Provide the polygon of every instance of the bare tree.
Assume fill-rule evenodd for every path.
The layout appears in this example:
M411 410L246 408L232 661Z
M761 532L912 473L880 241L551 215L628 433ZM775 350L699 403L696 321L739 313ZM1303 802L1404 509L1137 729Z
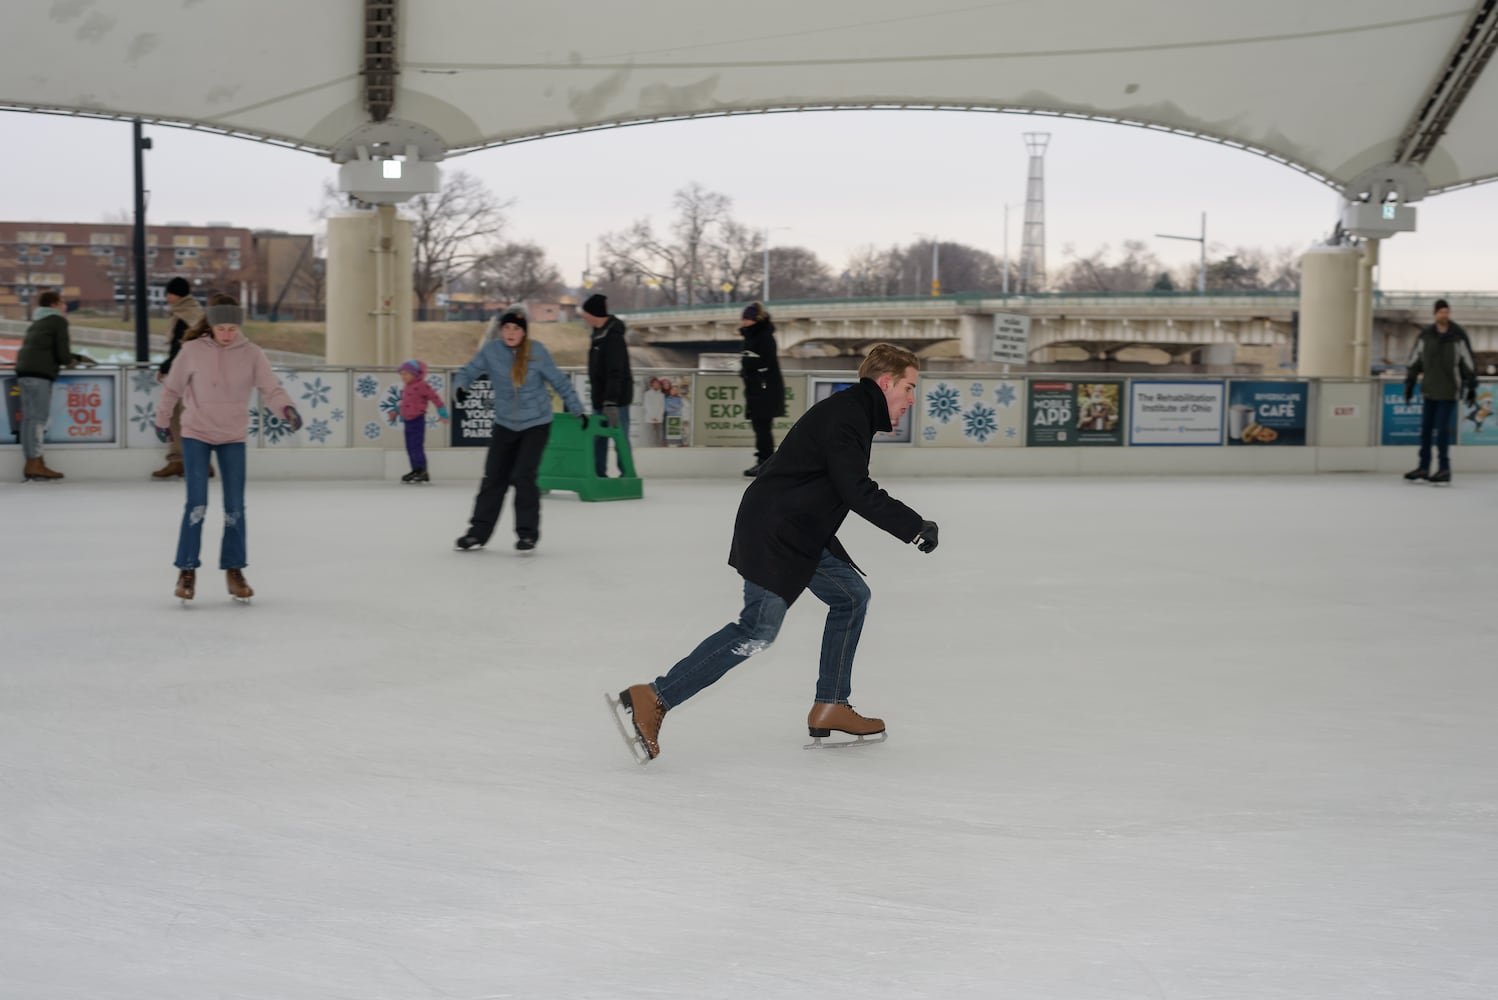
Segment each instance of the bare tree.
M879 249L871 245L856 250L850 258L844 277L848 297L885 297L899 293L899 282L903 261L897 249Z
M732 219L730 198L694 183L675 192L672 203L676 213L666 236L656 232L650 218L639 220L622 230L602 236L600 267L614 275L616 281L632 276L643 287L658 288L665 305L689 305L713 299L724 282L741 292L752 285L757 256L763 252L762 234Z
M480 260L473 273L475 279L498 299L510 303L559 295L562 285L561 274L557 267L547 259L545 251L536 243L516 242L501 245Z
M488 256L507 223L504 214L509 203L502 202L475 176L459 171L448 175L438 193L418 196L402 206L402 213L413 223L413 284L418 303L418 316L423 320L435 295L449 284L469 274Z
M1122 254L1115 260L1110 247L1105 245L1086 255L1077 255L1074 245L1067 245L1062 251L1068 262L1053 283L1056 290L1071 292L1139 292L1157 290L1162 275L1168 276L1167 271L1153 252L1141 241L1125 241Z
M837 282L828 266L812 250L797 246L782 246L769 249L770 286L775 300L824 298L838 295Z

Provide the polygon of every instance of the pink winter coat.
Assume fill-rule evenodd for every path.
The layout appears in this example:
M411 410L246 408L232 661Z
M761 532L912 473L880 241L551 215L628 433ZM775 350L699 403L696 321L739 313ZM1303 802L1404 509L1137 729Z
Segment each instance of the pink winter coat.
M420 375L403 387L399 408L400 417L407 422L423 417L429 404L436 406L441 416L446 417L446 410L442 398L425 380L427 366L422 362Z
M241 335L227 347L220 346L210 334L184 343L163 385L156 417L159 427L165 427L179 397L184 403L181 424L183 436L216 445L243 442L247 439L250 398L253 390L259 388L262 406L279 415L294 402L279 384L262 349Z

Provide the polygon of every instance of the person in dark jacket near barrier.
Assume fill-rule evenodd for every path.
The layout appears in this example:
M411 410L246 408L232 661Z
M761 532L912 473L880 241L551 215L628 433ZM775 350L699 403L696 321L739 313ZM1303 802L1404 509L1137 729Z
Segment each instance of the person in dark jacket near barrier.
M773 421L786 414L784 381L780 370L774 336L775 328L768 313L761 303L752 303L743 310L740 325L744 341L741 364L741 377L744 383L746 413L754 430L756 443L756 460L754 466L744 472L745 476L755 477L774 452Z
M619 427L627 440L629 431L629 408L633 401L633 379L626 341L626 327L621 320L609 314L606 296L595 293L584 302L582 309L584 319L592 329L588 367L591 405L594 412L603 415L610 426ZM601 479L607 476L608 439L599 437L595 442L595 472ZM622 462L616 454L621 477L624 473Z
M204 315L204 308L191 293L191 286L185 277L178 276L171 279L164 288L172 324L169 336L168 356L161 364L156 377L158 382L164 382L183 345L187 333L198 325ZM183 404L179 399L171 416L170 429L173 435L167 446L166 465L152 473L152 478L160 480L184 476L185 470L182 459L182 442L181 419Z
M937 548L937 525L886 493L868 476L871 445L875 433L889 430L913 404L918 362L911 352L885 343L875 346L859 368L859 383L815 405L790 429L783 442L741 498L728 562L744 577L744 607L737 620L726 625L652 683L635 684L611 700L621 721L628 709L638 739L631 749L651 760L659 754L658 734L664 715L773 642L790 605L807 589L828 606L818 680L807 726L816 746L834 731L856 736L858 742L885 733L884 721L859 715L849 704L852 665L871 592L835 534L850 511L927 554Z
M1423 374L1422 397L1422 419L1418 467L1403 476L1408 481L1427 480L1435 484L1450 483L1449 443L1459 396L1464 396L1469 405L1475 405L1478 380L1470 342L1464 328L1451 321L1449 303L1441 298L1434 303L1434 322L1423 329L1412 348L1405 383L1405 402L1411 403L1416 382ZM1429 472L1433 437L1437 453L1437 469L1433 474Z
M21 418L18 430L25 458L23 477L25 482L62 480L65 476L47 466L43 457L45 434L50 418L53 388L62 368L80 365L93 366L93 360L71 352L69 329L60 293L51 290L40 293L36 310L15 360L15 372L20 396Z

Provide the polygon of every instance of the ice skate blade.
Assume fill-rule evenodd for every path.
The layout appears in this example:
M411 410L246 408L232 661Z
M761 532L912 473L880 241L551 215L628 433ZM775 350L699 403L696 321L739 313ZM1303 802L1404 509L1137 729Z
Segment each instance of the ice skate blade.
M651 759L641 739L634 733L632 719L626 724L625 715L626 709L622 699L606 692L605 697L610 709L610 713L620 734L636 763L642 766L647 765Z
M868 736L857 736L853 739L841 740L834 742L824 742L824 737L813 737L812 742L803 746L804 750L833 749L873 745L884 742L887 738L887 731Z
M231 599L236 603L246 605L252 604L253 597L240 597L231 595Z

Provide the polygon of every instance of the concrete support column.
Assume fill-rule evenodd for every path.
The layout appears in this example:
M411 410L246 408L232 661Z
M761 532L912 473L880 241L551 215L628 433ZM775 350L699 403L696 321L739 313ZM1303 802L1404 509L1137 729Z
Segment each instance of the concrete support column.
M1370 362L1369 358L1373 308L1374 270L1378 266L1380 239L1371 238L1366 241L1359 263L1353 346L1353 374L1363 378L1370 374Z
M1357 249L1349 247L1319 247L1308 251L1302 259L1297 374L1304 377L1343 377L1355 375L1354 346L1356 327L1358 275L1363 256Z
M413 291L411 275L413 241L411 223L397 215L394 205L381 205L375 211L331 217L328 222L327 362L334 365L371 366L395 366L412 355L412 323Z

